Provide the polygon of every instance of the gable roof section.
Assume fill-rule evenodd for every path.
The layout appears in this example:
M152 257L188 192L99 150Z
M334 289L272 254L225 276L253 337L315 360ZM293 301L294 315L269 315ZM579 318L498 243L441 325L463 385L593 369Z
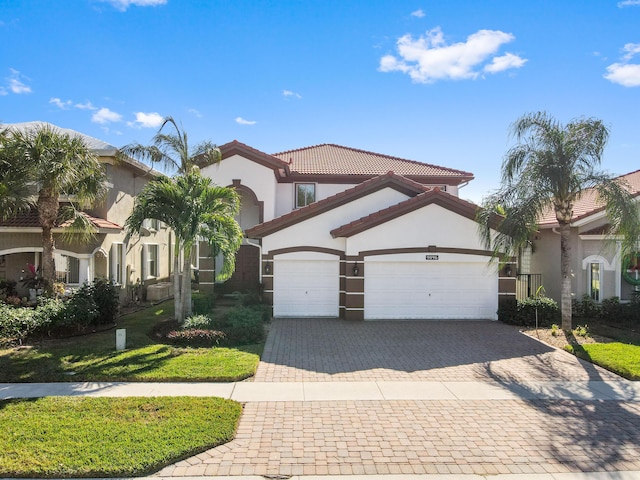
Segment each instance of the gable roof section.
M605 211L604 205L599 201L596 189L591 188L583 192L582 196L574 203L572 223L585 219L592 215ZM633 172L617 177L627 183L629 190L634 197L640 196L640 169ZM549 207L543 214L539 222L539 226L543 228L556 227L558 224L553 208Z
M237 155L241 156L273 170L277 176L283 176L289 174L289 165L282 160L273 156L260 151L236 140L225 144L219 147L222 155L222 160Z
M336 177L356 177L371 178L392 171L397 174L424 183L441 183L458 184L472 180L475 177L471 173L391 156L332 144L323 144L272 154L290 165L291 177L296 178L311 176L320 177L328 177L335 181Z
M474 221L479 207L478 206L435 188L434 190L427 191L407 200L354 221L335 229L330 232L334 238L352 236L429 205L434 204ZM498 222L496 217L496 221L492 223L492 227L496 227Z
M267 222L255 226L245 231L248 238L261 238L300 222L316 216L385 188L391 188L410 196L415 196L426 191L427 187L404 177L388 172L387 174L379 176L359 184L347 190L313 203Z

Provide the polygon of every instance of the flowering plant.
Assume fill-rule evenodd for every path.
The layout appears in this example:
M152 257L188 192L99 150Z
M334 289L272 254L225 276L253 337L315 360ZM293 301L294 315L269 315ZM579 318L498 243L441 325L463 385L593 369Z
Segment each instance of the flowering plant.
M23 286L32 289L40 289L45 287L45 281L40 274L40 270L32 264L27 264L27 268L28 272L27 276L21 282Z

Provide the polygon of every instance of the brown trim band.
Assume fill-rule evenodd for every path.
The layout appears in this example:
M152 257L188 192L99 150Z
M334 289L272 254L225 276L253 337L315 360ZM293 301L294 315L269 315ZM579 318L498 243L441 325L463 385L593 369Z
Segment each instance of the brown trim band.
M490 257L493 256L493 252L488 250L481 250L457 248L427 246L423 247L414 247L394 249L368 250L360 252L360 257L375 256L396 254L417 253L446 253L472 255L486 256Z
M345 255L344 251L322 247L310 246L299 246L297 247L291 247L273 250L265 254L263 254L263 258L273 259L274 256L288 253L305 252L309 252L324 253L338 256L340 260L345 260Z

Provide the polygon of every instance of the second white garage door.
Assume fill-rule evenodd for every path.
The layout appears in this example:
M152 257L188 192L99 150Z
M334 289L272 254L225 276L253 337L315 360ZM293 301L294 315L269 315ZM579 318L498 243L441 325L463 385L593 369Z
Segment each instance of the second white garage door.
M364 303L365 319L496 319L498 292L498 279L495 270L488 266L485 260L480 262L414 261L365 261L365 299Z
M336 256L331 259L280 259L276 257L274 261L274 317L339 317L339 261Z

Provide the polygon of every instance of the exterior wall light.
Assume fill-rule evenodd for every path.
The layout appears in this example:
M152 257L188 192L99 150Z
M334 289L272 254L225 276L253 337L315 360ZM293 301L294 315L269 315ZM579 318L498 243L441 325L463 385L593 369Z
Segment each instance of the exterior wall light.
M354 276L358 276L359 274L359 267L357 262L356 262L353 267L353 274Z
M271 266L269 262L268 261L265 265L264 270L265 274L270 274L271 272Z
M505 272L506 276L511 277L512 273L512 270L511 265L507 265L505 268Z

